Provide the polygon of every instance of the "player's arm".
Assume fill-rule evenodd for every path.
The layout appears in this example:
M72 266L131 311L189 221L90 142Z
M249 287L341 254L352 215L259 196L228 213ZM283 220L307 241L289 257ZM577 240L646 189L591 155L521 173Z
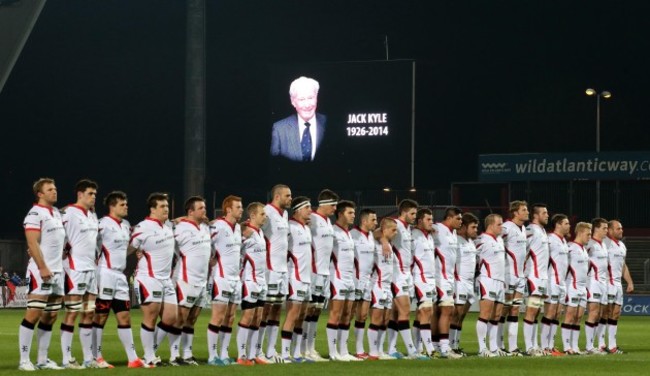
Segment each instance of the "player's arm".
M26 229L25 234L30 254L39 269L40 274L42 279L49 279L52 275L52 274L45 262L40 245L41 231L27 230Z
M382 247L382 255L386 258L388 258L392 253L392 246L390 243L382 234L381 228L376 228L378 229L374 230L373 234L377 240L381 243Z
M623 278L626 282L627 286L626 291L628 293L632 293L634 290L634 284L630 273L626 263L624 263L623 268Z

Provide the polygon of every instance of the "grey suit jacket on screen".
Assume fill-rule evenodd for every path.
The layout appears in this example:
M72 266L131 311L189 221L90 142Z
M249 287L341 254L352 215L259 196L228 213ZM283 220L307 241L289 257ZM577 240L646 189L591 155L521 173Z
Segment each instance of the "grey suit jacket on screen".
M272 133L271 149L270 151L272 156L281 156L294 161L302 161L302 154L297 113L288 117L278 121L273 124ZM319 158L319 148L323 140L326 126L326 116L318 113L316 115L317 128L316 133L316 151L313 159Z

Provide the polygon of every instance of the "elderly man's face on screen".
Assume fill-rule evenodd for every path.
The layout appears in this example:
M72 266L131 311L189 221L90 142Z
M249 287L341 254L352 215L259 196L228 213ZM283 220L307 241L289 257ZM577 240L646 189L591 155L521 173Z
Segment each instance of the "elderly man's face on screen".
M317 92L313 86L308 84L306 85L301 85L296 88L295 93L291 97L291 102L300 117L304 120L309 120L313 118L315 114L317 106Z

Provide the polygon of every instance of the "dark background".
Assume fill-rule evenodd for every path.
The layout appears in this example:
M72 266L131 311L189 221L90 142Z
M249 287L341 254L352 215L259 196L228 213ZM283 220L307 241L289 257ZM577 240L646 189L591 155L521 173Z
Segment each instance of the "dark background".
M207 46L207 163L206 196L215 190L218 203L228 193L240 193L248 200L265 200L270 184L257 172L265 170L265 161L258 160L255 148L265 148L269 139L255 136L248 130L270 125L273 118L269 104L270 66L280 64L385 59L384 37L388 36L389 58L417 60L416 187L448 187L450 182L476 180L476 155L483 153L588 151L595 150L595 99L584 96L586 87L612 91L614 97L602 105L602 151L648 149L648 99L650 55L647 27L650 3L595 0L587 2L545 1L442 1L336 0L324 2L298 0L256 1L208 1ZM172 192L179 209L182 201L184 101L185 9L184 1L71 1L48 1L0 97L0 193L5 201L0 223L0 235L20 237L22 220L32 201L31 182L43 175L57 179L60 206L73 201L73 182L88 176L100 182L100 196L115 188L130 193L131 221L136 223L144 213L146 194L155 190ZM346 181L322 182L322 186L345 189ZM304 176L312 182L319 176Z

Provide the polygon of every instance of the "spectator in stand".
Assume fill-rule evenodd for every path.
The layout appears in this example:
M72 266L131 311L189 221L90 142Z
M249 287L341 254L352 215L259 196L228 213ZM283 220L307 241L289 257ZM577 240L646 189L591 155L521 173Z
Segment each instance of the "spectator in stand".
M7 300L7 296L8 292L7 284L10 280L9 276L7 272L4 272L4 269L0 267L0 284L2 299L2 307L4 307L8 304Z

